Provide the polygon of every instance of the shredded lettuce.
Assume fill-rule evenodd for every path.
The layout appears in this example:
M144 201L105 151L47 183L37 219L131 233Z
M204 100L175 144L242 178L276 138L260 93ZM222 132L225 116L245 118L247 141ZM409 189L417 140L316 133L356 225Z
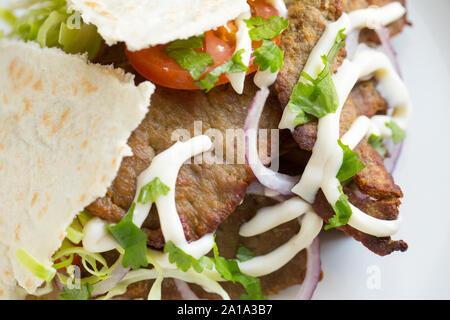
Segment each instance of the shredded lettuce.
M18 262L32 274L37 277L48 282L52 280L56 273L56 269L44 265L38 261L26 250L22 248L16 249L15 255Z
M63 245L59 251L53 256L54 260L60 259L64 257L69 257L74 254L76 254L81 257L81 262L85 270L89 272L91 275L96 277L97 282L101 280L107 279L110 273L116 268L118 264L120 259L117 259L115 263L111 266L109 266L105 258L101 254L97 253L93 253L88 251L82 247L76 246L71 244L66 240L64 240Z
M74 13L69 11L67 5L66 0L49 0L43 1L29 0L20 3L11 8L6 8L0 7L0 19L6 22L12 30L4 36L13 38L17 38L27 41L35 41L42 47L56 47L60 48L66 52L74 54L81 53L87 53L90 60L94 59L100 49L102 39L95 26L83 22L79 13Z
M147 258L148 262L154 266L155 270L158 274L158 275L153 284L149 292L148 299L149 300L161 300L162 292L162 282L164 279L163 269L161 267L156 261L156 260L153 256L149 250L147 250Z
M83 238L84 234L82 230L83 227L77 218L75 218L71 225L66 229L66 238L75 244L79 244Z
M93 218L93 215L89 212L85 210L81 212L80 212L77 217L78 220L83 227Z
M221 287L219 283L213 280L204 274L200 274L192 270L185 272L178 270L164 269L162 275L165 278L176 278L190 283L194 283L202 287L205 291L218 294L220 296L225 300L229 300L230 298L226 291ZM134 283L147 280L157 279L160 275L158 271L155 269L142 269L130 271L117 286L110 290L105 296L98 298L100 300L107 300L119 295L124 294L126 291L128 286ZM152 299L152 296L148 297Z

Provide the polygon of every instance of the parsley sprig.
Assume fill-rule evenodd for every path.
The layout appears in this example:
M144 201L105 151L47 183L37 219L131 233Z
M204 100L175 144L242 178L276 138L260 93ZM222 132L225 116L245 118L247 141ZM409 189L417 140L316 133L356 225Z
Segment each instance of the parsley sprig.
M167 194L170 190L170 188L163 183L162 184L161 180L157 177L141 188L140 194L139 194L138 198L138 202L144 204L150 203L148 202L154 203L156 200L160 195L167 195Z
M337 144L342 148L343 152L343 161L339 171L338 172L336 177L341 182L349 179L359 172L365 168L365 165L361 161L357 153L351 150L348 145L344 145L339 139Z
M192 267L196 272L201 273L205 268L211 270L213 266L213 261L209 258L204 256L199 259L196 259L190 255L186 253L181 249L176 246L171 240L166 242L164 249L164 253L169 253L169 263L175 263L178 269L182 270L184 272L188 271Z
M386 123L386 127L390 128L392 132L392 137L394 144L397 144L402 141L406 137L406 133L397 123L392 120L393 121Z
M132 267L132 269L137 269L141 267L146 267L148 263L146 256L147 248L146 244L147 240L147 235L137 226L133 222L133 214L137 203L133 203L125 217L117 224L113 226L107 226L107 228L112 235L125 251L122 263L124 267ZM159 180L159 178L156 178L141 188L137 202L144 204L151 202L155 202L158 197L162 195L166 195L171 189Z
M229 73L235 73L246 72L250 69L242 61L242 55L245 51L245 49L240 49L235 53L229 61L217 67L212 70L202 79L194 83L200 88L208 92L212 89L219 80L219 78L222 74Z
M203 272L205 268L210 270L214 266L223 279L235 283L239 283L246 289L247 293L242 295L240 299L247 300L262 300L267 299L262 295L262 291L259 279L242 273L239 268L237 260L230 260L220 256L216 242L213 248L214 258L204 256L200 259L196 259L179 248L170 241L167 241L163 251L169 255L169 262L176 264L179 269L185 272L191 268L192 268L199 273Z
M63 288L63 292L60 296L61 301L62 300L87 300L91 297L92 289L93 291L93 287L90 283L86 283L79 286L80 287L69 288L68 286L64 286Z
M147 240L146 234L137 226L133 222L133 215L136 203L133 203L125 217L117 224L113 226L107 226L107 228L114 238L125 251L122 262L124 267L132 267L132 269L137 269L141 267L146 267L148 263L146 256L147 248L146 244Z
M348 201L348 196L344 194L341 185L338 188L340 195L337 201L332 207L335 213L336 214L327 221L330 223L323 228L327 230L345 225L347 224L352 214L352 210Z
M282 33L289 25L289 20L278 16L269 17L267 20L262 17L259 16L244 20L248 27L251 40L256 41L262 41L262 45L253 52L255 58L253 62L254 66L259 66L259 71L264 71L270 68L270 72L274 73L282 68L284 59L284 53L272 40Z
M209 54L195 50L196 49L203 49L203 41L204 35L200 36L194 36L190 38L182 40L176 40L169 43L163 50L164 53L175 60L179 66L185 70L188 70L190 74L194 80L198 80L203 74L208 66L214 65L214 62L210 54Z
M296 115L295 122L296 126L305 124L311 121L315 118L321 118L330 113L335 113L338 107L339 103L338 97L329 66L332 62L337 54L345 44L345 29L341 29L338 33L334 44L327 55L321 56L324 67L315 79L303 71L301 75L309 82L299 81L294 88L289 101L288 106L292 112Z

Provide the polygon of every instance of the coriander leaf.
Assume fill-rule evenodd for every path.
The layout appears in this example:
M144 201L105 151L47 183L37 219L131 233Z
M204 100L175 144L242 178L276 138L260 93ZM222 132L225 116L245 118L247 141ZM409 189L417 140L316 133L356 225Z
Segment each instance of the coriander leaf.
M220 76L225 73L234 73L245 72L249 70L248 66L245 65L242 61L242 53L245 52L245 49L239 49L233 56L231 60L215 68L211 71L202 79L194 83L203 90L210 91L219 80Z
M345 29L341 29L338 33L334 43L327 56L327 59L329 63L332 63L335 57L339 52L345 44L345 37L346 39Z
M146 247L147 239L146 234L138 227L133 222L133 215L136 204L133 203L126 216L117 224L113 226L107 226L107 228L115 239L125 251L122 262L124 267L128 267L130 266L134 269L140 268L141 266L145 267L149 264L146 257L147 245Z
M184 272L188 271L192 267L196 272L200 273L203 272L204 268L208 269L212 269L213 263L211 259L207 257L203 257L198 260L186 253L181 249L176 246L173 242L169 240L166 243L164 247L164 253L167 253L169 256L169 262L173 264L174 262L178 268Z
M167 195L167 194L170 190L170 188L163 183L162 184L161 180L157 177L147 184L141 188L141 190L138 198L138 202L143 204L147 204L149 202L154 203L159 196L162 195Z
M255 66L259 66L260 71L264 71L270 68L271 73L274 73L282 68L284 59L284 53L273 41L269 40L263 40L262 46L255 50L253 53L255 57L253 63Z
M71 289L66 286L63 287L63 291L64 293L60 295L60 299L63 300L88 300L91 296L91 292L92 294L93 287L91 284L87 283L82 285L78 288L75 288Z
M368 140L368 142L383 158L386 156L387 150L383 145L383 140L381 137L374 134L371 134Z
M406 133L396 122L392 121L388 122L390 123L386 123L386 127L390 128L392 131L392 137L394 144L396 144L402 141L406 137Z
M342 187L338 187L341 194L336 203L332 206L335 213L336 214L327 221L330 223L323 228L327 230L341 226L346 225L348 222L352 214L352 210L348 201L348 197L343 192Z
M248 19L244 19L244 21L249 29L254 27L256 26L260 26L266 23L267 20L264 18L260 16L255 16Z
M289 25L289 20L282 17L276 16L270 16L267 21L261 17L253 17L243 21L245 21L249 29L249 33L250 39L254 41L269 40L274 38L281 34Z
M169 254L169 262L177 264L177 268L185 272L189 270L192 267L196 272L201 273L205 268L210 270L214 266L224 280L241 283L247 291L247 295L242 295L240 299L262 300L266 298L262 295L261 285L259 279L244 274L240 271L237 260L228 260L220 256L216 242L213 247L214 258L211 258L204 256L198 260L186 253L175 245L170 240L166 242L163 252Z
M301 81L294 87L288 106L292 112L296 114L295 125L298 126L310 122L313 118L311 117L321 118L330 113L335 113L338 107L338 98L334 83L332 79L327 60L324 55L322 59L324 63L325 67L320 73L316 79L311 78L308 74L302 72L302 76L308 79L311 83L305 83Z
M348 145L344 145L339 139L337 144L342 148L343 152L343 161L338 173L337 172L336 178L341 182L349 179L359 172L365 168L365 165L361 161L357 153L351 150Z
M344 40L345 39L344 28L338 32L338 33L334 44L327 55L322 57L324 67L315 79L303 71L302 75L309 83L299 81L293 90L288 105L290 109L296 116L294 123L296 126L305 124L311 121L315 118L321 118L330 113L335 113L339 105L339 101L335 86L332 77L329 65L345 43Z
M242 300L266 300L262 293L262 291L259 279L242 273L240 269L236 260L228 260L224 258L219 256L218 248L216 242L213 247L214 259L214 264L218 272L224 280L231 281L234 283L237 282L241 284L247 292L247 294L243 294L240 298Z
M175 60L179 66L185 70L189 71L190 75L194 80L198 80L202 75L207 67L213 65L214 61L209 54L200 52L193 49L202 49L203 45L203 35L201 36L194 36L188 39L180 40L176 40L168 44L163 50L164 53Z
M239 244L236 256L237 259L241 262L247 261L253 258L254 256L253 252L242 244Z

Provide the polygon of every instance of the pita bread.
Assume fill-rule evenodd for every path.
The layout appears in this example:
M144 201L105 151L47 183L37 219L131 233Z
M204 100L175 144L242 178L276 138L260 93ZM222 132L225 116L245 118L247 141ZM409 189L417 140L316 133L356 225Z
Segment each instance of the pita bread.
M119 169L122 157L132 154L126 140L145 116L154 87L150 82L144 82L136 88L132 76L111 67L89 64L85 56L68 55L57 49L41 48L36 44L0 39L0 271L0 298L16 298L15 280L31 294L42 284L42 280L32 275L17 262L14 252L19 248L24 248L42 264L50 266L53 253L59 248L65 236L65 230L82 209L97 198L104 195Z
M67 0L71 8L80 12L84 21L96 25L100 34L109 46L118 42L125 42L129 50L136 51L160 44L165 44L178 39L185 39L195 35L199 35L205 32L226 24L230 20L234 19L244 12L250 10L246 0L116 0Z

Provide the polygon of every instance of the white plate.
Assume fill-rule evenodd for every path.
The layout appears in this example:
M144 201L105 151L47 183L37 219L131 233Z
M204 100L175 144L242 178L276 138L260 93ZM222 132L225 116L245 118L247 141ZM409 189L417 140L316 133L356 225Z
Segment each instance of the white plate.
M450 42L448 32L450 25L448 14L450 10L450 0L408 0L408 14L413 26L408 28L394 40L394 45L398 53L403 75L410 90L414 105L414 112L403 152L394 175L397 183L402 187L405 196L401 210L403 222L401 230L393 239L404 239L410 245L406 253L394 253L386 257L379 257L352 239L336 231L329 231L321 235L321 251L324 279L320 282L315 294L314 299L450 299L450 212L447 201L450 196L450 151L449 147L450 119ZM279 296L288 299L294 290L288 290Z

